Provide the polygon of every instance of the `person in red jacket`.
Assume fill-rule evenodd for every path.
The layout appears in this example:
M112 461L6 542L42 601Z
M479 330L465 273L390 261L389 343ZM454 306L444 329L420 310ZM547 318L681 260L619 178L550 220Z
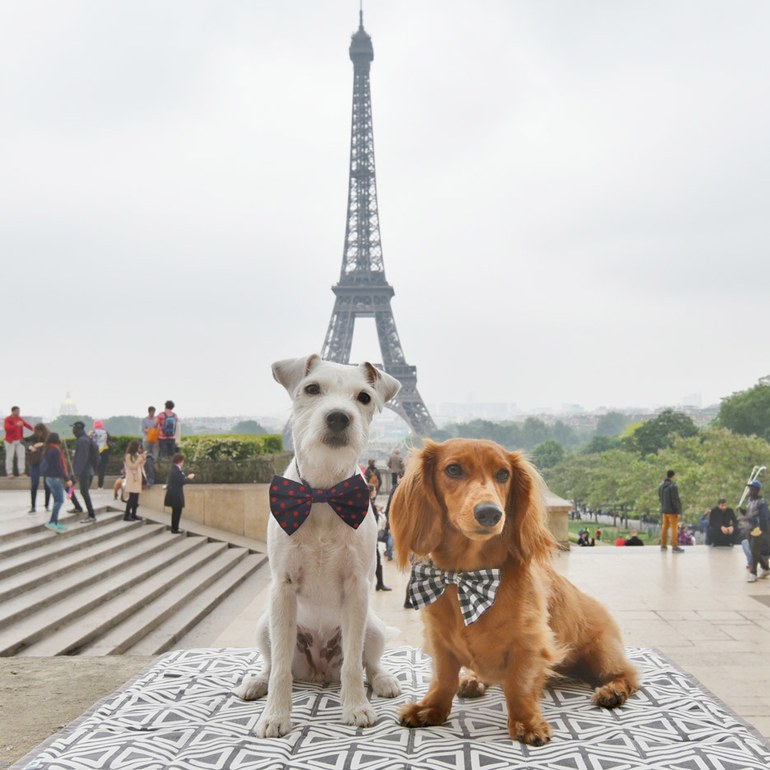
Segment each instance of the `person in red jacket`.
M5 458L6 476L13 477L14 457L16 457L18 475L23 475L25 471L25 448L22 442L24 427L33 432L33 427L20 416L20 407L13 405L10 415L4 419L5 441Z

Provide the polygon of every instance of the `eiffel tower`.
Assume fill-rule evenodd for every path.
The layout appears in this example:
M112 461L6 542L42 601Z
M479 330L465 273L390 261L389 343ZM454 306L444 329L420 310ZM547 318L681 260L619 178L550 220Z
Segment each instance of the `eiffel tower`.
M336 298L321 354L322 358L340 363L349 363L356 318L374 318L383 362L379 366L402 383L399 395L386 405L400 415L417 435L425 435L435 430L435 425L417 389L416 368L406 363L391 307L391 299L395 293L385 276L379 225L369 73L374 54L371 38L364 29L362 9L359 13L359 29L352 35L349 53L354 72L348 203L343 259L339 282L332 288Z

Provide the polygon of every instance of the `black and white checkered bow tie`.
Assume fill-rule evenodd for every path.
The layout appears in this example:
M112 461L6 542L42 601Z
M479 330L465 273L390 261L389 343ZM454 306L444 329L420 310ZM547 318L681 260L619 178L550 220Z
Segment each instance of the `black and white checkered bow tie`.
M493 605L500 582L500 569L495 568L466 572L445 571L436 568L431 564L419 562L413 565L408 590L411 603L415 609L422 609L440 598L448 585L456 585L458 598L465 626L468 626L478 620L484 612Z

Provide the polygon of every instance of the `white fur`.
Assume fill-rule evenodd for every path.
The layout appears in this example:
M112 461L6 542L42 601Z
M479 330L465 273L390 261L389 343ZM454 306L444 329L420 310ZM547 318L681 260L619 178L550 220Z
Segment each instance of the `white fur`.
M385 644L385 625L367 606L375 569L376 521L370 511L356 531L343 522L326 503L316 503L304 524L289 537L271 516L266 537L272 579L269 606L257 624L257 645L266 663L260 674L247 676L235 692L246 701L268 695L265 709L255 728L258 737L281 737L290 731L291 693L293 679L318 682L340 682L344 723L363 727L375 724L376 716L367 699L364 684L364 672L376 696L395 697L400 691L397 681L378 664ZM400 389L398 381L367 363L356 366L336 364L313 356L276 362L273 366L273 377L286 388L293 400L293 436L296 459L302 478L314 487L327 488L359 471L358 460L366 446L371 419ZM342 659L327 660L321 653L340 631ZM342 411L350 421L342 433L331 430L326 415ZM284 476L300 481L297 467L292 460ZM301 649L297 634L314 642ZM359 400L362 393L370 395L368 405Z

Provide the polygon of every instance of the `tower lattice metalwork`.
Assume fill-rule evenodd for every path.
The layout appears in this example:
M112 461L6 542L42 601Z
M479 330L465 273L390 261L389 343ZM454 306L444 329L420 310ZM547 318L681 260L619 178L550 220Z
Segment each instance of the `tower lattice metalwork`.
M378 210L369 71L374 56L371 38L363 28L363 13L359 12L359 29L352 36L349 51L354 71L348 202L343 258L339 282L332 287L336 300L322 350L322 358L340 363L349 363L356 318L374 317L383 361L381 367L401 382L401 389L396 398L387 405L404 419L416 434L425 435L435 430L435 425L417 389L416 368L406 363L391 307L394 290L385 278Z

